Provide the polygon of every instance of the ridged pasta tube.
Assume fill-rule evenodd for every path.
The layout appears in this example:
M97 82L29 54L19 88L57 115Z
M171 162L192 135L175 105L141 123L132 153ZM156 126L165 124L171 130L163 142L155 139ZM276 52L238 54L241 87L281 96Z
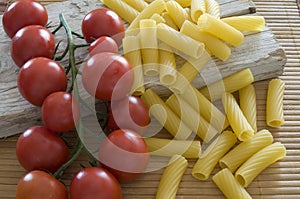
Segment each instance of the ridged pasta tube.
M180 4L175 1L170 1L166 2L166 11L167 11L169 15L178 27L180 28L185 20L189 20L190 18L186 11L182 8Z
M281 143L280 142L276 142L272 144L268 146L267 146L256 153L252 156L236 171L235 176L238 181L242 186L246 187L252 182L254 178L260 174L265 168L286 156L286 150L285 146Z
M222 18L221 20L226 23L238 30L243 31L250 31L259 32L264 30L265 26L265 20L263 16L232 16L234 17L230 17Z
M227 116L227 118L235 134L238 138L241 141L245 141L249 139L254 135L254 131L243 114L240 108L233 95L229 93L225 93L222 97L222 103L224 107L225 112Z
M206 5L205 0L191 0L191 17L193 21L197 23L198 18L204 13L206 12Z
M269 131L264 129L260 131L250 138L249 140L242 142L220 159L219 163L222 169L223 168L227 168L233 173L237 170L240 165L241 165L254 154L261 149L273 143L273 137Z
M185 171L188 165L188 164L187 160L183 157L179 155L174 155L170 160L168 165L163 172L163 174L159 183L158 189L156 195L156 199L175 199L179 186Z
M249 194L245 189L245 188L240 185L238 181L234 178L233 174L226 168L224 169L223 169L214 175L212 178L213 181L228 199L250 199L252 198Z
M206 8L206 12L217 19L220 19L220 6L218 2L214 0L205 0Z
M135 9L140 12L148 6L148 2L147 4L144 0L122 0L125 2Z
M160 78L160 82L165 85L169 85L173 84L176 80L177 76L176 62L174 54L171 47L170 47L164 43L161 43L159 46L159 56L160 72L159 74Z
M224 131L206 150L200 157L194 166L192 170L192 175L196 178L200 180L204 180L208 179L211 173L215 167L218 163L219 160L233 147L237 140L236 136L230 131Z

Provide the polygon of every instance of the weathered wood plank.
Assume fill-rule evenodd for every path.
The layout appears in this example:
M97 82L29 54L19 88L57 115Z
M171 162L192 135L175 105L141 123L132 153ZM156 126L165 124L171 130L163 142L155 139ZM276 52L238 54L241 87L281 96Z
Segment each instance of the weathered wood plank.
M20 96L16 84L18 69L11 60L10 55L10 39L4 35L2 26L0 29L0 84L0 97L1 101L0 106L0 138L19 133L32 125L41 124L40 117L40 109L31 105ZM282 67L285 62L284 52L277 43L268 27L263 33L252 35L247 35L244 42L240 47L232 49L232 57L226 62L222 62L214 60L216 64L219 68L222 76L227 76L243 68L250 67L254 74L256 80L260 80L276 76L282 73ZM88 1L74 0L47 5L49 17L53 24L58 24L58 14L63 12L72 29L76 31L80 32L80 26L83 16L91 10L103 6L99 0L90 0ZM255 10L252 2L247 0L220 0L222 16L238 15L251 13ZM216 81L215 72L206 67L202 74L209 77L210 81ZM193 83L198 87L203 86L203 79L199 77ZM57 40L63 37L58 35Z

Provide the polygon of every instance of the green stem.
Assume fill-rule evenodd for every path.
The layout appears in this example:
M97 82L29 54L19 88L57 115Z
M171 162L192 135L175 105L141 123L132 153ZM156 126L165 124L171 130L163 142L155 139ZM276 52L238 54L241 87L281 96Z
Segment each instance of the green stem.
M59 25L59 26L56 27L52 32L53 35L57 33L56 32L60 30L60 28L64 27L63 26L61 22Z

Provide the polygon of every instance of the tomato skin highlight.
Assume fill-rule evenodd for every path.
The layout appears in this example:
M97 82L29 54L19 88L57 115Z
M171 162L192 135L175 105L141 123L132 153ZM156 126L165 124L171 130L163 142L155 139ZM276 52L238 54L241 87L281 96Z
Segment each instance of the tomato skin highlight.
M42 26L38 25L31 25L23 28L18 31L12 39L11 48L11 54L12 58L17 66L20 67L26 63L29 60L36 57L45 57L50 59L54 56L55 46L55 40L53 34L49 30Z
M131 64L127 60L126 58L118 54L109 52L102 52L95 55L89 58L84 67L82 73L82 80L84 88L88 91L88 93L97 98L97 99L109 101L115 100L119 100L129 95L131 89L133 84L133 79L134 77Z
M61 91L65 91L67 87L67 77L63 68L59 63L47 58L42 57L38 57L30 60L25 63L21 68L18 75L18 87L19 91L24 98L32 104L37 106L41 106L45 98L50 94L54 92Z
M82 32L86 41L89 43L93 42L93 40L98 38L102 36L107 36L111 37L116 41L118 45L120 45L124 36L124 33L125 29L124 24L120 17L113 11L109 9L105 8L100 8L92 11L85 16L82 22Z
M28 1L21 0L17 1L16 1L9 6L6 10L3 15L2 21L3 27L7 35L11 38L15 35L17 31L26 26L31 25L38 25L45 26L48 20L48 16L47 11L43 5L38 2L34 1Z
M42 126L35 126L28 129L22 133L18 139L16 147L16 153L18 160L22 167L29 171L39 169L46 170L51 172L55 172L62 165L68 160L69 154L68 148L63 140L54 132Z
M104 52L108 52L117 53L118 51L118 46L116 42L110 37L106 36L102 36L92 42L89 48L89 55L92 56L98 53Z
M111 102L111 106L109 110L107 128L111 131L119 129L128 129L136 132L142 135L146 130L147 126L150 122L150 118L148 108L144 103L139 97L132 96L126 97L125 98L117 101L115 101Z
M70 189L70 199L96 199L94 198L101 199L121 199L122 197L121 187L119 183L112 174L107 171L106 169L97 167L89 167L81 170L74 176L71 182Z
M148 165L150 156L149 157L148 148L143 138L139 134L134 132L130 130L117 130L110 133L106 139L100 144L99 153L99 160L103 167L110 171L120 182L127 183L132 181L140 177L142 173L144 173Z
M51 94L44 100L44 102L42 106L42 120L46 127L55 132L66 132L71 130L75 128L75 125L79 119L79 105L75 98L69 93L65 92L55 92Z
M16 191L16 199L68 199L68 193L66 187L60 182L52 176L44 171L36 170L28 173L23 177L19 180Z

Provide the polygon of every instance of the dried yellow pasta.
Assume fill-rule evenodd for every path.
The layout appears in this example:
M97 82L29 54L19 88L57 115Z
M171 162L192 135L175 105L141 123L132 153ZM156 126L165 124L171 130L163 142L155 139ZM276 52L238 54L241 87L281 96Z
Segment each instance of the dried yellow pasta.
M266 168L270 165L283 158L286 156L286 151L285 147L282 143L278 142L276 142L272 144L267 146L256 153L252 156L236 171L235 176L238 181L242 186L246 187L252 182L254 178L258 175Z
M140 20L145 19L149 19L154 13L161 14L165 9L165 1L163 0L156 0L152 2L134 19L126 30L126 32L130 32L135 29L139 28L139 26ZM110 0L104 0L107 1L112 1Z
M121 0L101 0L107 7L114 11L123 19L129 23L131 23L140 13L132 7L123 1Z
M206 12L206 5L205 0L191 0L191 17L193 21L197 23L198 19L202 14Z
M165 24L161 23L157 25L157 35L160 40L177 50L178 50L182 53L192 57L193 58L199 58L203 53L205 51L204 44L197 41L177 31Z
M223 61L226 61L229 57L231 53L231 50L227 44L226 44L222 41L208 33L202 31L200 27L195 24L191 22L186 20L183 24L180 30L180 32L200 42L204 43L206 48L210 53Z
M256 113L257 115L256 106L256 96L255 89L253 85L249 85L239 90L240 107L244 115L251 126L256 133L257 131L257 118Z
M185 125L181 120L164 102L153 90L149 89L147 89L144 94L140 97L146 105L147 105L149 109L151 114L157 119L160 124L164 126L167 131L177 139L181 140L185 140L186 139L191 135L192 131L192 130Z
M241 165L254 154L263 148L273 143L273 137L269 131L264 129L260 131L250 138L249 140L242 142L220 159L219 163L222 169L223 168L227 168L233 173L237 170L240 165Z
M185 8L185 7L189 7L191 4L191 0L174 0L181 5L181 6Z
M179 155L174 155L170 160L168 165L163 172L163 174L160 180L158 188L156 195L156 199L175 199L179 185L182 179L184 173L188 165L188 164L187 160L183 157Z
M169 85L173 84L176 80L177 74L176 66L176 62L175 57L172 51L171 47L170 47L164 43L161 43L159 46L159 57L160 71L159 76L160 74L160 82L165 85Z
M234 132L240 141L245 141L249 139L254 135L254 131L243 114L240 108L233 95L229 93L225 93L222 97L222 103L224 107L229 123L231 126Z
M275 127L279 127L284 124L283 104L283 99L285 83L282 80L278 79L272 79L269 83L268 87L268 91L266 105L266 122L268 126Z
M154 13L151 17L150 19L152 19L156 21L156 24L162 23L166 23L166 20L160 15L156 13Z
M173 20L170 16L168 12L164 12L163 11L162 16L165 20L167 25L175 30L179 30L179 29Z
M176 113L178 117L182 119L183 122L205 142L209 142L217 133L218 135L218 131L213 127L200 115L199 111L198 111L194 109L186 102L180 97L173 94L166 100L166 104L170 107L172 111Z
M135 9L140 12L148 6L148 2L147 4L144 0L122 0L125 2L129 5Z
M138 96L145 92L144 81L144 76L142 64L142 60L140 48L140 40L139 36L128 36L123 38L123 52L126 59L131 63L133 70L134 76L134 80L131 93Z
M254 82L254 78L250 69L248 68L247 68L233 74L208 86L201 89L200 92L206 97L212 101L214 101L221 98L222 94L225 92L232 93L239 90L244 87L249 85Z
M237 139L235 135L230 131L225 131L207 148L204 154L202 154L194 166L192 170L192 176L200 180L204 180L208 179L211 173L217 164L220 158L222 158L230 149L236 143Z
M242 43L244 39L244 35L239 31L229 25L221 20L215 18L210 15L205 13L199 17L197 24L201 27L204 32L207 32L224 41L233 46L237 46L241 44Z
M190 19L190 18L186 11L182 8L180 4L179 4L175 1L168 1L166 4L166 11L167 11L169 15L175 23L179 28L181 27L184 21Z
M159 63L158 45L157 34L156 21L152 19L142 19L140 22L140 38L142 57L144 74L148 76L155 76L159 74L159 67L158 61Z
M226 23L238 30L243 31L250 31L259 32L264 30L265 26L265 20L263 16L235 16L231 17L223 18L221 20Z
M170 156L177 155L175 154L181 155L186 158L199 158L201 153L201 146L200 141L176 140L165 139L159 138L144 138L145 141L148 147L148 150L151 155L164 156Z
M217 19L220 19L220 6L218 2L214 0L205 0L206 8L206 12Z
M217 173L212 177L213 182L214 182L226 197L226 198L231 199L250 199L252 198L249 194L244 187L243 188L235 178L231 172L226 168L224 169L223 169Z

